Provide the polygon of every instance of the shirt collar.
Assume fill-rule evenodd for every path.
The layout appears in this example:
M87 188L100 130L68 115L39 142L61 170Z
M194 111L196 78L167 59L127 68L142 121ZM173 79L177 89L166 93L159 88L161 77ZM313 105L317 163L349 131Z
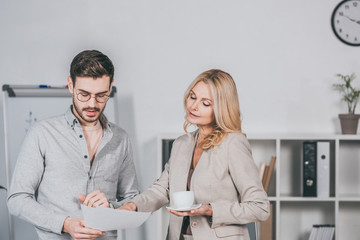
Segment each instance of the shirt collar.
M79 121L73 113L72 110L72 104L65 114L65 118L70 126L73 127L75 124L79 124L80 125ZM99 119L99 120L104 130L111 126L110 125L106 117L102 112L99 118Z

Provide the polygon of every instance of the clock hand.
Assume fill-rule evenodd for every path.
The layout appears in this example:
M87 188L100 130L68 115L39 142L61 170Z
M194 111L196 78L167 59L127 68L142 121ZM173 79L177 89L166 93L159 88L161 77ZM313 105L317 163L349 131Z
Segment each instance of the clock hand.
M342 15L345 17L349 19L349 20L358 24L360 24L360 21L358 21L347 16L348 15Z

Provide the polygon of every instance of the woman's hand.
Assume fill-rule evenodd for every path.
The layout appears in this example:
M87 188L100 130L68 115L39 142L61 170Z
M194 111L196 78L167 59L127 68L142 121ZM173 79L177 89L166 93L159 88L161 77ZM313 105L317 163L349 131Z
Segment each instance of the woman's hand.
M199 208L188 211L177 211L169 209L167 209L167 211L175 215L180 217L189 216L203 215L212 216L212 209L211 205L207 204L204 204Z
M129 202L124 204L120 207L116 209L120 210L135 211L137 210L137 206L136 204L132 202Z

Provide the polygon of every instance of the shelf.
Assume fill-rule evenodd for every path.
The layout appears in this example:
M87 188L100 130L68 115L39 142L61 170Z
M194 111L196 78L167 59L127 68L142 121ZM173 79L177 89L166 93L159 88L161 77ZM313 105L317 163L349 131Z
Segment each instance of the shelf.
M339 173L338 178L338 187L337 192L338 196L360 196L360 173L359 175L360 169L360 140L353 140L349 141L339 141L339 150L338 169Z
M278 197L270 196L268 197L269 201L291 202L336 202L334 201L343 202L359 202L360 204L360 197L336 197L323 198L313 197L298 197L284 196Z
M283 202L332 202L336 201L336 198L334 197L325 198L311 197L281 197L276 199Z
M359 196L355 197L356 196L352 197L349 197L351 196L347 197L341 196L342 197L338 197L338 201L341 202L359 202L360 204L360 198Z
M335 224L335 235L334 240L352 239L356 236L360 236L360 224L359 220L360 210L360 135L320 134L252 134L248 133L247 136L252 150L252 154L256 165L259 166L262 161L269 165L272 155L277 157L275 168L272 176L268 193L268 198L274 207L273 216L273 240L301 239L308 239L311 231L314 224ZM329 141L330 145L330 197L302 197L302 168L303 162L302 155L303 141ZM165 134L159 138L170 139L174 139L183 134L175 133L170 134Z
M310 202L300 202L302 203L294 202L280 202L280 227L280 239L286 240L289 239L308 239L311 231L314 224L335 224L335 202Z
M300 140L290 139L281 139L279 148L280 148L280 164L279 168L280 170L280 177L279 196L302 197L302 152L303 142L308 139ZM336 141L327 139L330 143L330 196L335 198L335 149Z
M333 134L315 134L309 133L301 134L295 133L297 134L247 134L248 139L259 140L345 140L343 141L352 140L360 140L360 134L351 135Z
M349 135L337 134L329 134L321 133L323 134L305 133L286 133L282 134L276 133L272 134L270 133L265 134L257 133L246 133L247 138L250 140L305 140L345 140L343 141L352 140L359 140L360 142L360 134ZM183 132L173 132L171 133L164 133L160 134L159 138L163 138L165 139L167 138L174 139L180 136L186 134Z
M338 235L342 237L339 239L359 239L360 233L360 223L359 219L360 213L360 202L347 202L345 203L341 203L340 202L339 207L338 228L337 226Z

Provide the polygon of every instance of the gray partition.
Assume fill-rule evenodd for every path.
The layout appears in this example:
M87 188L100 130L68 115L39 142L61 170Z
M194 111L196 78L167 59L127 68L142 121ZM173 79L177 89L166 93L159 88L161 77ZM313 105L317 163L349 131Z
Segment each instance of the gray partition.
M0 177L0 185L4 185L8 188L11 177L22 142L29 128L37 121L53 116L62 115L68 109L72 102L71 95L67 88L39 88L38 84L37 86L28 85L24 86L20 85L3 85L3 104L4 124L5 146L5 166L1 166L1 177L5 173L6 177L5 183ZM5 191L0 189L0 239L3 240L34 240L38 239L37 235L33 226L27 222L15 217L8 215L6 204L6 195ZM117 122L115 118L117 115L116 99L110 98L106 107L105 114L111 122ZM116 96L116 88L113 88L112 96Z
M258 238L258 227L256 222L251 223L247 224L248 229L250 237L250 240L257 240Z

